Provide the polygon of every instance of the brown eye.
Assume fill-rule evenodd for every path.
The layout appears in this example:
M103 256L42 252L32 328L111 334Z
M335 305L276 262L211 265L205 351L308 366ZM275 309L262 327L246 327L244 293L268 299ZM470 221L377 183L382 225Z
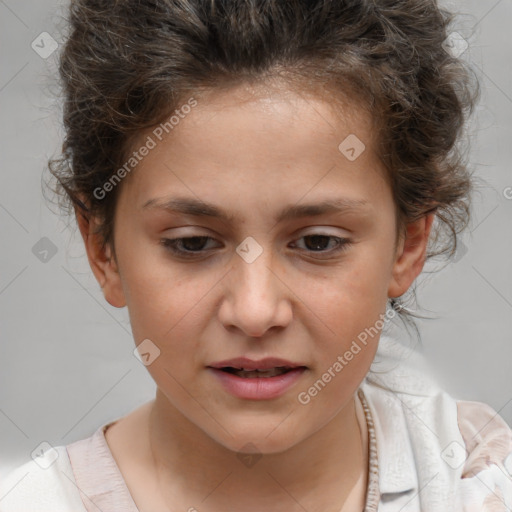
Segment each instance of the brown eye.
M213 238L205 236L195 236L193 237L185 237L172 239L164 238L160 242L164 247L174 253L184 257L194 257L195 255L199 255L204 252L205 244L210 240L214 240Z
M309 235L304 237L304 240L309 241L309 243L306 243L307 248L312 250L319 251L328 249L329 244L331 237L324 235Z
M305 235L298 240L304 240L303 247L298 246L300 250L314 254L325 255L335 254L347 250L351 243L350 239L319 233L309 235Z

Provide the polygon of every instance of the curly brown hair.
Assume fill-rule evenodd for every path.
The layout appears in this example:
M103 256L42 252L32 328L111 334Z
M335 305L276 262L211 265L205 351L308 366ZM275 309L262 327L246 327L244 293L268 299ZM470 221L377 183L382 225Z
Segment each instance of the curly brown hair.
M145 129L159 124L192 95L254 81L264 82L279 77L312 93L328 90L333 103L347 97L358 101L373 117L378 143L377 152L385 168L394 196L399 232L409 223L435 210L436 222L427 257L455 252L458 234L469 224L471 176L459 144L466 119L473 111L480 93L478 81L468 64L447 52L444 46L454 14L439 7L435 0L71 0L69 15L70 31L60 56L60 75L63 87L65 139L60 157L49 161L50 172L58 179L57 191L65 204L80 214L101 219L99 230L104 244L113 244L113 220L120 186L101 199L93 192L104 185L127 159L133 140Z

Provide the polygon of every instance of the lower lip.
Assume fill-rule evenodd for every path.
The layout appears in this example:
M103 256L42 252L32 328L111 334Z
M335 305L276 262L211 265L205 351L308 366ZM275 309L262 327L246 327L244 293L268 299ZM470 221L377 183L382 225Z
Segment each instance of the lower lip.
M303 367L291 370L281 375L271 377L249 378L239 377L233 374L217 369L208 367L218 379L227 391L238 398L257 400L266 400L276 398L284 394L291 386L297 382L306 369Z

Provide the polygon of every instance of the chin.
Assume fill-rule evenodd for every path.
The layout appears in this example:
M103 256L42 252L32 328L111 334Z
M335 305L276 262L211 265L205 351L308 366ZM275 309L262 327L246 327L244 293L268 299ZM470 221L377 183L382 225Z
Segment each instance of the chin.
M290 436L289 430L276 433L275 426L266 427L262 427L246 430L238 433L230 429L232 436L228 434L221 439L215 439L227 449L240 454L250 454L265 455L278 454L288 450L300 442L300 439Z

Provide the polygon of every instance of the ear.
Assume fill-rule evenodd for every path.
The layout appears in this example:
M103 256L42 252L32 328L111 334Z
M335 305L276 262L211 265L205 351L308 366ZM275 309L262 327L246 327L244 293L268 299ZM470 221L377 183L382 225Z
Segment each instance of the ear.
M103 292L104 296L108 303L115 307L121 308L126 305L121 279L116 261L109 243L102 249L102 238L97 232L98 222L94 217L85 215L82 211L75 207L75 214L81 235L83 239L89 263L92 270Z
M407 225L406 234L400 241L392 271L392 276L388 290L388 297L398 297L404 294L412 284L417 276L421 273L425 262L427 245L435 213L431 213Z

